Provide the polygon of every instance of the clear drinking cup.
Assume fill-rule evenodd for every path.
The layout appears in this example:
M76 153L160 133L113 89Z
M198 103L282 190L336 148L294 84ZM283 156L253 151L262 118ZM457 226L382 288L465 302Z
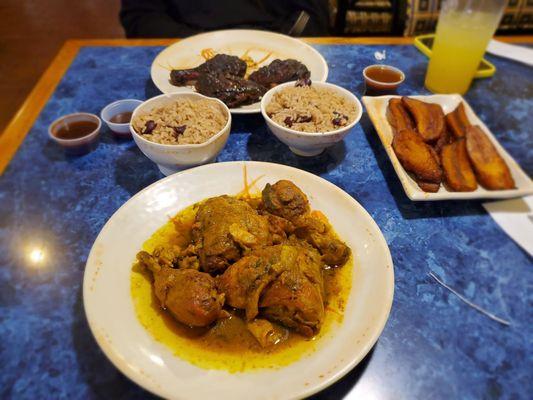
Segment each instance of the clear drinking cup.
M489 42L497 28L506 4L506 0L444 0L441 9L437 26L436 34L425 80L425 86L431 91L437 93L457 93L462 94L466 93Z

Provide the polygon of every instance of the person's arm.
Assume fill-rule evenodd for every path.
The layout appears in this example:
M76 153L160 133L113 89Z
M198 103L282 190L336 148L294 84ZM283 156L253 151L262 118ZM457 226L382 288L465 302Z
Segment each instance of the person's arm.
M150 37L154 38L165 37L182 37L191 35L197 33L188 26L173 19L168 12L168 7L165 0L121 0L120 20L124 28L128 38Z

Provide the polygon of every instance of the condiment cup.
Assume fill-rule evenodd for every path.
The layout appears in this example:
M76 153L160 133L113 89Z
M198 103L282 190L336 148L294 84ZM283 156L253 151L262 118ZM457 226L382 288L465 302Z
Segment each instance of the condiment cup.
M227 106L221 101L217 99L204 96L195 92L191 93L177 93L165 94L154 97L144 102L135 109L132 116L129 127L134 140L137 145L142 152L159 167L160 171L165 175L169 175L184 169L208 163L213 162L224 147L229 136L232 121L231 114ZM200 144L162 144L153 142L146 139L133 128L132 122L138 115L150 112L152 109L161 107L179 100L187 100L185 99L195 100L208 99L218 103L222 111L227 116L227 121L224 127L220 131L205 142Z
M57 119L49 125L48 130L49 137L63 148L67 154L75 155L79 155L87 153L95 147L101 128L101 121L98 116L90 113L79 112L71 114L65 115ZM81 121L88 121L95 122L97 125L95 129L81 137L69 139L65 138L59 138L57 135L60 129L66 125Z
M289 82L276 86L268 91L263 97L261 103L261 112L271 132L281 141L288 146L291 151L300 156L314 156L319 154L327 148L344 139L344 138L358 122L362 115L362 105L355 95L341 87L330 83L313 81L312 86L314 87L328 89L345 98L355 106L356 110L356 117L351 123L334 131L313 133L294 130L274 122L267 114L266 108L275 93L288 87L294 86L296 82Z
M391 92L396 90L405 79L405 74L399 69L395 67L389 65L381 64L375 64L366 67L363 71L363 75L367 89L378 92ZM385 70L393 71L399 75L399 80L392 82L383 82L372 78L368 76L368 71L373 68L379 68Z
M123 123L119 123L111 122L111 118L116 115L121 113L128 112L133 112L142 102L141 100L131 99L124 99L122 100L118 100L109 104L103 108L100 115L102 120L103 120L115 136L121 138L131 138L132 136L129 128L130 122Z

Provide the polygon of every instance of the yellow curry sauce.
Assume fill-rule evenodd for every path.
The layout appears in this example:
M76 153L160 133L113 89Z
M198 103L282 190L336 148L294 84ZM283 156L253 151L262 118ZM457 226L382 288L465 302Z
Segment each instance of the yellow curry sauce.
M314 351L320 344L320 339L342 321L344 309L351 287L352 271L354 267L353 255L342 268L332 268L324 271L324 281L326 293L325 318L320 332L310 340L290 330L286 340L272 347L262 348L246 327L240 311L230 311L232 317L218 321L212 328L190 328L178 322L169 314L161 308L152 288L151 274L136 265L132 268L131 281L131 292L137 317L141 323L157 341L164 344L177 356L201 368L227 370L231 373L263 368L278 368L289 364ZM185 209L172 218L149 238L143 245L143 250L151 253L157 246L173 244L184 246L190 241L190 231L195 217L198 203ZM254 198L246 200L253 202Z

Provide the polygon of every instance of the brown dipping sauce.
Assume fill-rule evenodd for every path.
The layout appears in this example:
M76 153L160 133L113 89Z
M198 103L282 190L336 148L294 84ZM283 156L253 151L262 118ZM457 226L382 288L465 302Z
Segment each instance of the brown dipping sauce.
M367 77L375 81L386 83L394 83L398 82L402 79L402 75L398 72L389 68L385 67L377 66L369 68L366 72Z
M64 123L60 125L58 129L54 133L55 136L60 139L76 139L81 138L88 135L97 129L98 123L94 121L81 120L83 121L76 121L69 123Z
M130 122L132 115L133 112L123 112L113 116L110 118L110 122L119 124L128 123Z

